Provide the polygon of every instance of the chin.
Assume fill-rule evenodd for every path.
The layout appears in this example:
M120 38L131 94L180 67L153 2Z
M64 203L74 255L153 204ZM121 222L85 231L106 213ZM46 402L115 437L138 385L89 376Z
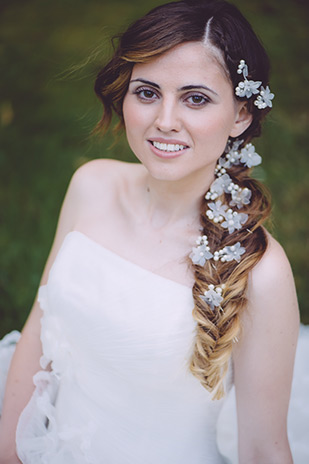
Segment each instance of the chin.
M194 177L197 177L197 171L189 171L183 166L170 165L160 166L148 166L144 164L144 165L148 172L150 177L158 181L165 182L177 182L184 181L190 179L194 179Z

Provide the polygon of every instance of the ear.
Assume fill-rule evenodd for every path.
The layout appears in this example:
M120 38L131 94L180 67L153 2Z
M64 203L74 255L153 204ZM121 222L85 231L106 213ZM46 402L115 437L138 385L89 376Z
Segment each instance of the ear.
M233 137L237 137L241 135L250 125L252 121L253 117L251 113L248 111L246 102L237 102L238 107L236 112L234 125L231 131L230 136Z

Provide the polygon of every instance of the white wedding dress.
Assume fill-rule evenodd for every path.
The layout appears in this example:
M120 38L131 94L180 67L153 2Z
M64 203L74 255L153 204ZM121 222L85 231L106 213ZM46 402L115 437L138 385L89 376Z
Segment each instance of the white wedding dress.
M34 376L35 392L20 417L16 433L17 452L23 464L208 464L237 463L235 400L232 389L228 400L212 401L211 396L190 372L188 366L193 347L195 323L192 317L193 300L190 288L150 272L106 249L82 233L75 231L67 235L52 267L47 284L39 289L39 301L43 312L41 337L43 349L42 370ZM14 332L3 339L0 351L0 373L3 385L10 357L19 334ZM309 463L309 446L302 436L296 450L303 446L295 464ZM232 365L225 385L229 391L232 384ZM305 426L308 434L309 423L302 422L299 431ZM51 362L52 371L43 370ZM309 347L309 333L305 340Z

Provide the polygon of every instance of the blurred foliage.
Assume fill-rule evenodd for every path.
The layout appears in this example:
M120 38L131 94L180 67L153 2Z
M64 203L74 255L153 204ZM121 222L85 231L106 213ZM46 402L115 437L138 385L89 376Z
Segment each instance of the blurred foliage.
M94 95L92 88L96 73L110 51L109 37L124 29L128 23L162 1L132 0L128 2L117 0L0 0L0 173L1 178L0 195L1 222L0 237L1 268L0 273L0 336L14 328L21 328L30 309L54 233L60 206L71 175L78 166L91 159L99 157L114 157L134 161L123 137L112 149L112 136L108 135L100 142L90 137L91 130L100 116L101 108ZM265 45L271 57L273 71L271 87L276 93L275 106L265 126L264 135L256 144L264 159L263 167L256 172L266 183L273 194L274 208L274 234L285 248L294 270L303 322L309 323L307 206L309 202L309 173L306 155L308 141L308 77L309 73L307 20L308 16L308 3L304 0L237 0L233 1L248 18Z

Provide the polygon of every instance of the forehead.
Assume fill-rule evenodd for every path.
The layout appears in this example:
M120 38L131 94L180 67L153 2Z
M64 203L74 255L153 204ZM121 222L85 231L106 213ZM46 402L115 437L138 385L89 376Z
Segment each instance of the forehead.
M155 77L160 80L168 82L174 82L175 86L189 84L197 80L199 84L206 83L216 83L219 85L223 84L231 86L225 66L223 57L221 51L215 47L201 42L188 42L177 46L166 52L162 55L146 63L139 63L134 65L132 73L132 78L145 77L143 78L151 77L153 81Z

